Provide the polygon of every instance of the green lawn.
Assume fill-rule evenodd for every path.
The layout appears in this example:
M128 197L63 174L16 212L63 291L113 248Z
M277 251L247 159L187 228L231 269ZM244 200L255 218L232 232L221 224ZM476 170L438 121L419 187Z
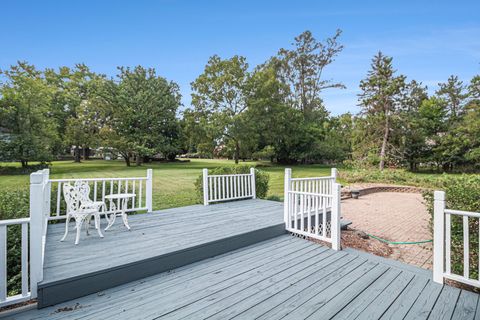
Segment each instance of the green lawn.
M147 168L153 168L153 209L159 209L189 205L197 202L194 187L194 182L201 173L202 168L211 168L222 166L234 165L234 161L226 160L193 159L189 162L157 163L145 164L139 167L126 167L123 161L111 161L95 160L85 161L79 164L71 161L62 161L52 162L51 171L51 178L116 177L126 177L145 176ZM271 165L267 162L244 162L245 165L258 165L270 174L270 186L269 195L275 195L283 197L283 186L284 166ZM299 165L293 167L293 177L322 176L330 174L330 168L322 165ZM28 188L29 175L0 175L0 193L3 189L20 188Z
M201 173L202 168L211 168L222 166L234 165L233 160L221 160L193 159L190 161L163 163L158 162L145 164L141 166L126 167L123 161L115 161L93 160L76 163L69 161L57 161L52 163L51 170L51 178L126 177L145 176L147 168L153 168L153 209L161 209L195 204L197 200L194 188L194 182ZM458 175L427 173L413 173L400 169L387 169L381 172L375 169L363 170L359 169L355 170L340 168L340 183L347 184L358 182L378 182L405 185L411 185L432 188L440 187L439 182L443 179L452 179ZM283 197L283 182L285 166L273 165L268 162L243 162L244 165L256 165L270 174L270 187L268 195L274 195ZM301 177L324 176L330 174L330 167L322 165L296 165L292 167L293 177ZM0 193L6 190L22 188L27 191L29 175L0 175ZM18 164L8 163L0 163L0 166L18 166Z

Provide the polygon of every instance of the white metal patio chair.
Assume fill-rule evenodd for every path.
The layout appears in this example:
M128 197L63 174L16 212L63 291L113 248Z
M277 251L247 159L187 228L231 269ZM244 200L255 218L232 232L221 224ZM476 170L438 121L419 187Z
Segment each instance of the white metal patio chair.
M83 208L96 209L100 212L100 208L104 212L106 212L106 206L104 201L92 201L90 198L90 187L87 181L79 180L77 180L74 185L74 187L78 189L80 193L80 201Z
M93 215L95 222L95 227L100 237L103 238L100 226L100 217L99 206L92 206L93 200L85 201L85 187L81 184L77 184L73 186L67 182L63 186L63 192L67 207L66 225L65 233L60 241L64 241L69 231L69 223L72 218L75 220L76 233L75 246L79 243L81 228L85 221L86 223L86 232L89 236L89 221ZM89 193L89 187L87 186L88 191ZM88 199L88 192L87 197Z

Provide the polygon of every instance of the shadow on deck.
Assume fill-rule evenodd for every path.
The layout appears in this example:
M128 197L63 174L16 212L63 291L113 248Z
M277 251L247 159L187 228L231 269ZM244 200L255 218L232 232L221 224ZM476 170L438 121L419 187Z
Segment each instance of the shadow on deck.
M65 242L58 242L64 231L64 223L49 225L47 235L44 266L44 279L38 286L38 304L40 308L73 299L163 272L237 249L284 234L283 213L282 203L256 199L232 202L208 206L198 205L169 209L145 214L131 215L128 220L132 231L127 231L120 219L109 231L105 231L103 239L99 238L94 230L88 238L83 231L79 245L74 246L74 232L70 232Z

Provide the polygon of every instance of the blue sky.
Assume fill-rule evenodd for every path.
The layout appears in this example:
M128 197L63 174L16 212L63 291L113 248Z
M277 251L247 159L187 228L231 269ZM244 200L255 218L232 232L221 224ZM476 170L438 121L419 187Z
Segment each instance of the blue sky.
M338 28L343 30L341 41L346 47L337 59L325 72L324 76L344 83L348 89L324 91L323 96L328 110L334 115L349 111L355 113L359 111L357 104L358 84L368 71L371 58L379 50L394 57L394 65L399 72L428 85L432 93L438 82L444 82L452 73L467 81L480 72L480 1L279 1L182 1L178 0L156 1L6 1L0 3L0 68L5 68L19 60L26 60L41 68L65 65L71 66L78 62L84 62L97 72L114 75L118 66L132 66L139 65L155 67L160 74L180 85L185 106L190 104L190 84L202 71L210 55L217 54L225 58L236 54L245 56L252 67L263 62L283 47L289 47L294 37L305 30L310 30L319 40L328 37Z

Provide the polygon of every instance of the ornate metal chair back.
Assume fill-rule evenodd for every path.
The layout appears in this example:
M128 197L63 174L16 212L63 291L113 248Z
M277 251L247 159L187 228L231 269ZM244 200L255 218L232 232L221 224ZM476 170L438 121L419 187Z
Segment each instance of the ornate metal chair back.
M88 182L87 181L77 180L74 185L74 187L78 190L80 198L81 203L86 204L88 204L92 202L92 201L89 196L90 196L90 187Z
M77 187L72 185L66 182L63 186L63 193L66 204L67 210L67 214L70 213L74 213L79 211L81 206L81 195Z

